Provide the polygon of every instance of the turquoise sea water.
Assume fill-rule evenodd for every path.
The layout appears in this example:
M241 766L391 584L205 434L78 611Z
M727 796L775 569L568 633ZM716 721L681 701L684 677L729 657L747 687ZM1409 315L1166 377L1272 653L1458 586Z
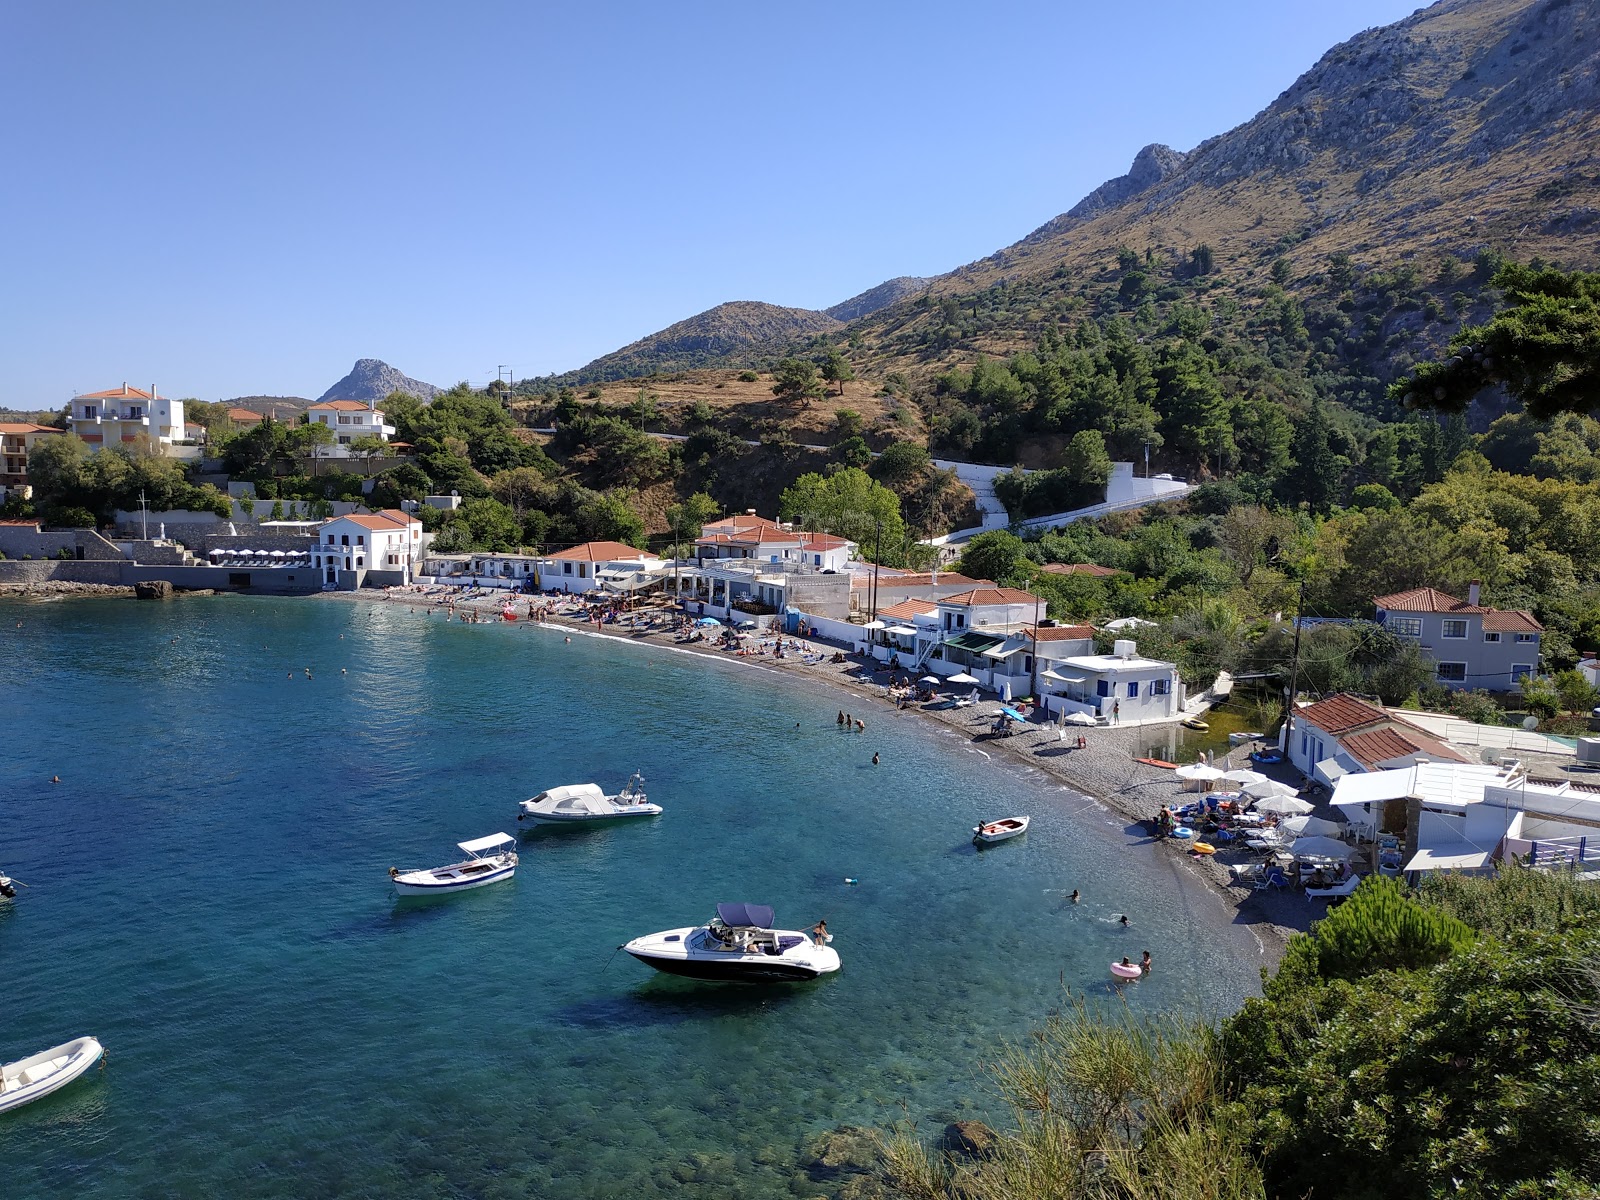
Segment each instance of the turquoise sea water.
M1148 848L1126 844L1121 822L1036 774L988 760L957 738L877 704L862 735L837 731L840 692L747 667L526 626L460 626L391 605L224 597L159 604L94 600L0 605L9 684L0 695L0 868L32 886L0 911L0 1059L9 1060L86 1033L109 1046L107 1070L0 1120L0 1162L9 1196L784 1196L820 1194L799 1168L806 1139L844 1123L888 1123L907 1111L928 1127L993 1110L980 1062L996 1038L1019 1038L1071 989L1142 1010L1230 1007L1256 987L1257 946L1212 897ZM631 935L699 921L731 899L770 902L793 929L826 917L845 969L815 984L776 990L701 985L660 975L612 950ZM386 868L453 862L455 841L517 827L515 802L551 784L593 780L615 791L637 767L667 813L644 824L523 835L516 880L445 900L396 902ZM967 832L979 817L1031 813L1028 837L978 853ZM1107 979L1110 960L1151 949L1158 971L1118 994Z

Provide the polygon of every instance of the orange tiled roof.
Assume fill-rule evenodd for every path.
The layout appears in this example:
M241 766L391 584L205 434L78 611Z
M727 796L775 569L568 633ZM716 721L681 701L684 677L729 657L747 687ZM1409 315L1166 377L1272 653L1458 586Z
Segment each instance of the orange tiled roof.
M936 606L930 601L909 599L878 610L878 618L883 619L903 620L910 621L919 616L930 616L937 612Z
M1356 732L1340 739L1340 745L1364 767L1371 771L1381 763L1422 753L1430 758L1456 762L1469 762L1465 756L1435 739L1402 722L1395 722L1400 728L1393 727Z
M366 411L370 408L367 403L358 401L341 399L311 405L308 410Z
M842 548L851 544L848 539L824 533L806 533L800 535L802 545L805 549L814 550L829 550Z
M942 605L986 605L1043 603L1042 598L1019 589L990 586L986 588L981 587L965 592L941 598L937 602Z
M0 423L0 434L23 435L34 433L61 433L65 431L49 426L45 426L27 422L20 423Z
M1467 604L1458 599L1431 587L1423 587L1385 596L1374 598L1374 606L1389 611L1439 613L1458 613L1471 614L1489 611L1481 607Z
M1341 693L1299 709L1295 712L1295 719L1308 722L1336 737L1349 732L1388 721L1390 717L1385 711L1357 698Z
M368 529L379 530L391 530L397 525L408 525L413 519L402 514L392 515L386 511L378 513L352 513L334 520L346 520Z
M624 561L641 560L649 557L646 552L625 544L613 541L597 541L582 544L548 556L549 558L559 560L575 560L591 562Z
M1500 610L1490 609L1485 612L1482 623L1483 629L1487 632L1542 632L1545 628L1532 615L1524 610Z
M1074 625L1070 626L1056 626L1038 627L1032 631L1036 639L1041 642L1092 639L1094 635L1094 627L1086 625Z
M241 407L230 407L226 413L227 418L236 423L243 423L260 422L265 419L263 414Z
M152 400L159 398L153 390L147 391L129 386L125 381L120 387L92 393L83 394L74 398L83 399L137 398Z
M1084 575L1096 577L1105 577L1125 573L1115 569L1087 563L1072 564L1050 563L1042 566L1041 571L1045 573L1065 575Z

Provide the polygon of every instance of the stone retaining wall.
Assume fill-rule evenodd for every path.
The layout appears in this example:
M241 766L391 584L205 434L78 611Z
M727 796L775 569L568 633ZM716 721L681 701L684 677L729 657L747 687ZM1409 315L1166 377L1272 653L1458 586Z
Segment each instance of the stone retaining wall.
M0 560L0 584L31 584L52 580L113 585L123 584L123 562L102 562L49 559L32 561Z

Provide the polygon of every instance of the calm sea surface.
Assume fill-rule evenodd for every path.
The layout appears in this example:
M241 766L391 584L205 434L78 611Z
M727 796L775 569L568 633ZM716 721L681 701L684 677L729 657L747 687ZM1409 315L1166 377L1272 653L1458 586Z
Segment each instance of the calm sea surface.
M1071 989L1112 1004L1108 961L1150 948L1158 971L1121 993L1135 1009L1228 1009L1257 986L1258 947L1211 896L1146 848L1123 845L1120 822L1036 774L987 760L955 737L877 705L863 735L836 730L839 692L745 667L520 625L463 627L393 605L225 597L164 604L92 600L0 605L6 679L0 694L0 868L32 886L0 911L0 1061L91 1033L109 1047L107 1070L0 1120L0 1166L7 1196L786 1196L818 1194L800 1170L806 1140L843 1123L889 1123L906 1109L926 1126L994 1111L980 1063L995 1039L1020 1037ZM792 929L826 918L845 966L837 976L785 990L714 987L664 977L612 950L629 936L706 919L719 899L770 902ZM649 822L599 830L526 833L515 880L442 901L395 901L386 870L455 861L454 842L517 827L515 803L548 785L593 780L615 791L637 767L667 813ZM967 838L976 818L1031 812L1028 837L977 853Z

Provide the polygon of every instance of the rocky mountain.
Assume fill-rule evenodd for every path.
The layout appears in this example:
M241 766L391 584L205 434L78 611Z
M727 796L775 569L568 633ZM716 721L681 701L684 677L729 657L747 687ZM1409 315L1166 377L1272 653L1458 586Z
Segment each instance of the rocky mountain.
M764 354L783 352L792 342L841 329L843 323L826 313L749 301L723 303L593 361L578 370L550 380L530 381L540 388L551 383L564 384L605 382L662 372L726 365L732 358L750 362Z
M427 401L446 389L411 378L380 360L364 358L358 360L349 374L333 385L318 399L318 403L338 399L347 399L361 401L380 400L397 391L413 395Z
M829 316L840 322L849 322L871 314L923 291L930 281L919 277L896 277L845 301L823 310Z

